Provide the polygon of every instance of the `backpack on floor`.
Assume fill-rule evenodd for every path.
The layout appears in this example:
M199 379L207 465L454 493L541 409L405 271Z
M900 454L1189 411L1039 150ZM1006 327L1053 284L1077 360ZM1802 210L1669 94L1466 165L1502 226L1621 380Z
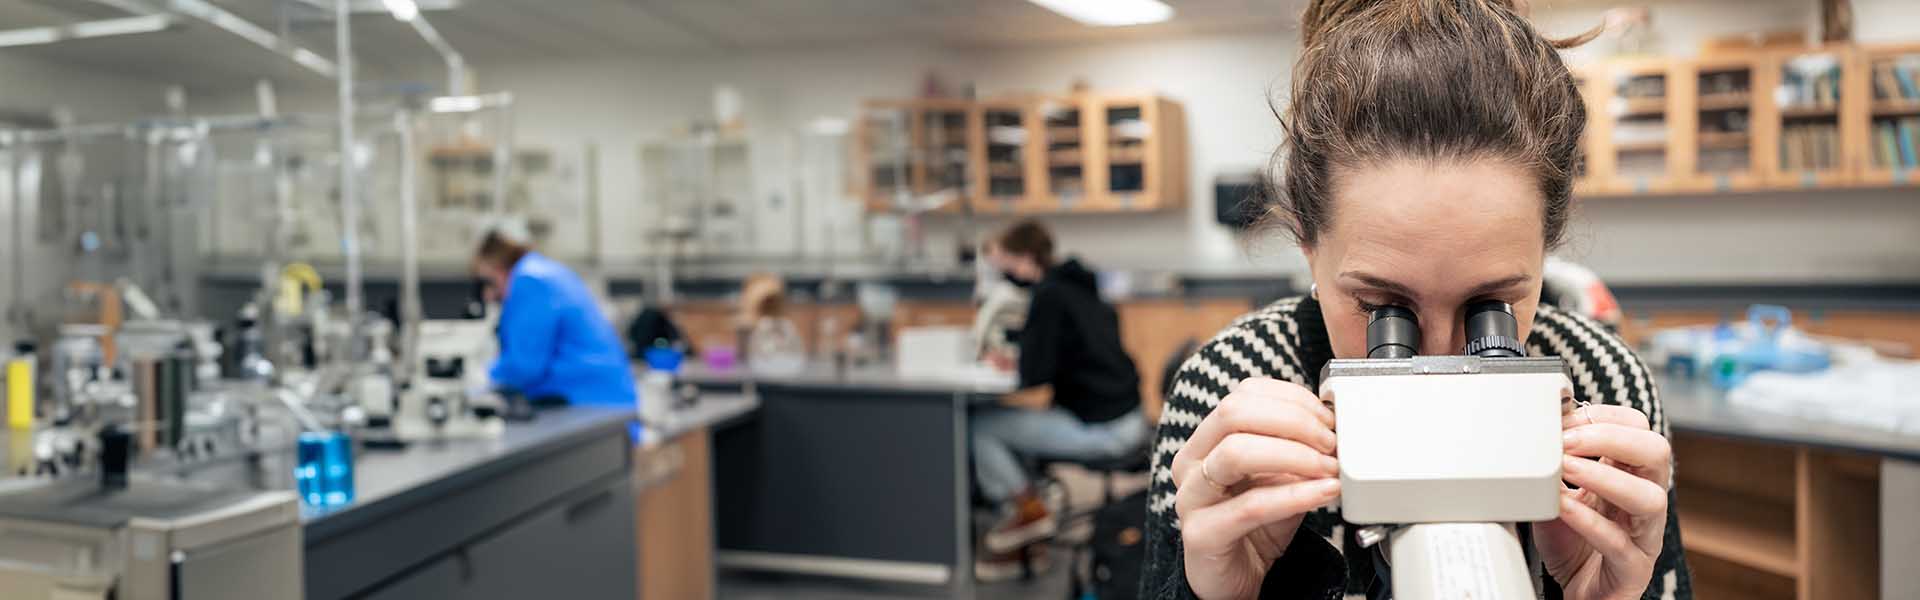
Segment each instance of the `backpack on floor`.
M1091 551L1091 590L1097 600L1132 600L1137 598L1145 559L1145 529L1147 513L1147 490L1141 490L1101 508L1094 516L1094 529L1089 544Z

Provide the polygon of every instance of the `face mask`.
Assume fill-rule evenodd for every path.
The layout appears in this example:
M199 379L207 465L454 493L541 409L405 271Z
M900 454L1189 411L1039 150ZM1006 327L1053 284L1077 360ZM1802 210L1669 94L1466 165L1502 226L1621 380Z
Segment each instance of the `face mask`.
M1005 280L1015 286L1022 289L1031 287L1033 283L1019 278L1008 272L1001 272L1002 275Z

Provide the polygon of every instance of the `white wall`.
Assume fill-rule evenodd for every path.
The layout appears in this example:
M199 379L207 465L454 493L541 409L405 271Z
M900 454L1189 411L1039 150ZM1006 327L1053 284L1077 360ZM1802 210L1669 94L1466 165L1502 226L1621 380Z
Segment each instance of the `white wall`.
M1279 135L1268 105L1269 93L1283 94L1298 45L1294 31L1155 40L1004 48L948 48L929 45L836 48L702 58L628 57L589 61L478 66L481 89L510 89L521 99L518 134L524 143L564 148L591 142L600 146L602 194L609 206L600 225L611 253L624 256L644 247L637 146L692 119L710 116L713 88L727 84L742 91L754 149L763 249L791 249L792 172L785 151L792 134L817 117L853 117L861 99L914 96L926 72L933 69L952 87L971 82L982 95L1024 91L1058 91L1079 78L1100 89L1140 89L1164 93L1186 105L1191 157L1190 206L1180 214L1057 217L1050 220L1068 247L1103 265L1290 272L1303 268L1296 252L1271 244L1250 257L1229 231L1211 222L1213 176L1264 164ZM1911 190L1594 200L1581 209L1569 257L1593 264L1607 278L1625 282L1785 282L1815 280L1920 281L1920 192ZM1757 29L1805 29L1813 17L1812 3L1804 0L1700 0L1656 5L1653 37L1657 51L1688 55L1701 38ZM1860 38L1873 41L1920 40L1920 34L1895 24L1916 22L1912 0L1860 0L1855 3ZM1544 5L1535 18L1551 35L1575 34L1599 22L1600 11L1583 2L1568 8ZM934 258L946 259L958 229L954 217L931 218L927 229ZM1575 60L1605 51L1604 43L1575 52Z
M79 123L116 122L136 115L163 113L164 85L0 54L0 110L10 114L47 114L56 105L68 106ZM42 244L35 237L37 206L20 207L14 200L12 177L0 173L0 190L0 238L8 241L0 247L0 307L13 304L14 253L15 231L25 231L29 235L19 240L26 250L18 257L25 283L22 290L28 308L39 316L58 315L61 305L48 300L74 272L77 261L68 247L58 243ZM0 320L0 341L8 344L27 334L10 319ZM0 151L10 159L14 152ZM0 160L0 166L12 161Z

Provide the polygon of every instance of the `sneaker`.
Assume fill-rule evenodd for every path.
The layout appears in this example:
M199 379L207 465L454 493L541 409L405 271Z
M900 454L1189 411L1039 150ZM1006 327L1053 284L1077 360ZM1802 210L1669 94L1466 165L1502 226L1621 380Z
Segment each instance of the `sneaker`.
M1045 504L1036 496L1024 495L1014 502L1015 509L983 537L982 544L984 553L996 555L1012 553L1034 542L1050 538L1057 534L1058 524Z
M1014 580L1022 577L1023 571L1019 549L1012 552L983 555L976 558L975 565L976 580L985 583L994 583ZM1028 548L1033 572L1037 574L1046 572L1051 566L1049 555L1045 545L1034 545Z

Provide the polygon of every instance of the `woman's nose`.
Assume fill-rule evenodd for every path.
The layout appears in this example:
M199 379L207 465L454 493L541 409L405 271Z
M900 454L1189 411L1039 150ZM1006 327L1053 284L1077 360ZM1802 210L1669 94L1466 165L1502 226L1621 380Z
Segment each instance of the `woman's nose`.
M1420 355L1429 356L1453 355L1461 353L1465 343L1464 336L1464 323L1458 321L1454 315L1421 315L1421 342Z

